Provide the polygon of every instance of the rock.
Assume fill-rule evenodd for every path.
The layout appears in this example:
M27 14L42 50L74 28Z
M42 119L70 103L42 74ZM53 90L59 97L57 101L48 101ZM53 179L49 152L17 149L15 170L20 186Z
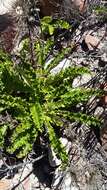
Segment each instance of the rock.
M69 141L67 140L69 139L62 137L64 138L60 138L60 140L62 144L65 148L67 153L69 152L71 146L71 142Z
M85 73L81 76L76 77L73 81L72 86L74 88L78 87L87 83L92 79L92 76L89 74Z
M84 12L86 10L87 2L88 1L82 0L73 0L73 2L76 7L76 9L77 7L80 12Z
M14 48L16 44L16 43L15 39L16 40L18 41L19 27L19 23L18 25L19 19L19 18L22 14L23 12L21 6L17 6L17 0L4 0L6 1L0 0L0 48L1 48L6 51L6 52L11 53L11 52Z
M73 178L71 176L70 172L67 172L65 178L64 177L64 182L61 189L64 190L79 190L78 187L74 186L73 183Z
M6 14L7 13L11 11L12 11L12 10L14 6L17 1L18 0L0 0L0 15Z
M11 16L7 15L4 15L0 16L0 48L1 48L7 52L9 52L9 54L14 47L14 41L16 34L16 25L15 27L16 23L15 25L16 20L14 17L14 20Z
M18 15L22 15L23 14L23 10L22 10L21 6L17 6L16 9L16 14Z
M94 115L99 117L102 116L103 112L104 114L104 108L99 106L100 107L97 107L94 113Z
M60 72L61 70L66 68L72 65L71 59L70 58L67 58L63 59L63 60L59 62L59 64L50 71L52 74L56 74ZM51 64L52 64L52 62L54 58L50 58L46 63L45 67L46 69L48 65Z
M93 49L98 47L99 45L99 39L96 37L89 34L87 34L84 39L86 44L87 44L89 50L93 50Z
M0 190L10 190L11 186L11 180L5 179L1 180L0 181Z

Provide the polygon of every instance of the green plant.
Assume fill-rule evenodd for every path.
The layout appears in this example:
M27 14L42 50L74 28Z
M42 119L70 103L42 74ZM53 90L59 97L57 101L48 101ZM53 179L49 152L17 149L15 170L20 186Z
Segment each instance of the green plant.
M32 148L33 143L39 134L42 135L45 130L47 131L49 142L53 148L56 154L63 162L67 162L67 156L66 152L57 135L54 129L54 125L60 130L64 122L64 118L68 121L72 122L76 120L80 121L82 123L87 123L89 126L94 125L98 125L99 121L95 118L84 113L76 111L76 104L81 103L86 104L87 100L93 95L99 95L99 91L92 89L79 88L73 89L72 86L73 79L79 75L90 72L87 68L79 67L69 67L65 69L54 75L50 72L53 68L59 64L59 63L69 51L69 49L64 49L59 53L57 53L49 65L46 66L46 58L49 53L52 46L53 42L49 40L43 43L40 40L36 42L34 47L35 49L36 58L35 65L32 66L29 60L29 40L25 40L25 42L22 50L20 53L20 63L18 64L12 61L11 57L10 57L1 51L0 56L0 113L2 117L7 113L11 116L11 120L17 121L17 125L15 125L10 121L5 121L0 124L0 145L3 149L5 147L6 151L13 153L16 153L18 157L22 157L27 155ZM9 129L10 130L9 145L5 145L5 139Z
M53 21L52 17L48 16L47 16L42 19L41 20L41 25L42 31L43 33L47 33L51 35L53 35L55 31L57 28L66 29L70 29L70 27L69 23L65 21L60 19L59 21L58 19Z
M103 5L99 5L98 7L98 5L94 7L94 9L95 13L99 16L105 16L106 18L107 14L107 7Z

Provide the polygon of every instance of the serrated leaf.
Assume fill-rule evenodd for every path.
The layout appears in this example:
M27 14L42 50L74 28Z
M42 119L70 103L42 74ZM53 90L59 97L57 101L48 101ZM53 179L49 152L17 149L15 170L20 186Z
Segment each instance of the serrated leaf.
M43 119L43 115L41 105L37 102L30 108L30 112L34 123L38 130L39 131L41 132L42 131Z

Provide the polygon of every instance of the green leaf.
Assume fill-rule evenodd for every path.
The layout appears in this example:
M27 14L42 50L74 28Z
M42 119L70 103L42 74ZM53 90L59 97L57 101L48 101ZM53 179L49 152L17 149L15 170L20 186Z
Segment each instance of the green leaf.
M55 29L54 28L52 25L48 25L49 33L51 35L53 35Z
M41 105L37 102L30 108L30 112L34 123L38 130L38 131L42 132L43 120L43 116L42 109Z
M3 126L0 126L0 147L3 147L4 142L4 138L6 134L7 128L8 130L8 125L4 124Z
M51 118L47 117L45 117L45 124L47 128L49 136L50 143L54 150L57 155L58 157L59 155L59 157L62 161L62 163L68 163L68 156L65 149L58 138L57 137L51 124Z
M69 23L63 20L59 20L57 21L56 22L56 26L61 28L64 29L69 29L70 27Z
M52 17L50 16L46 16L41 19L41 24L45 23L46 24L47 23L48 24L52 21Z

